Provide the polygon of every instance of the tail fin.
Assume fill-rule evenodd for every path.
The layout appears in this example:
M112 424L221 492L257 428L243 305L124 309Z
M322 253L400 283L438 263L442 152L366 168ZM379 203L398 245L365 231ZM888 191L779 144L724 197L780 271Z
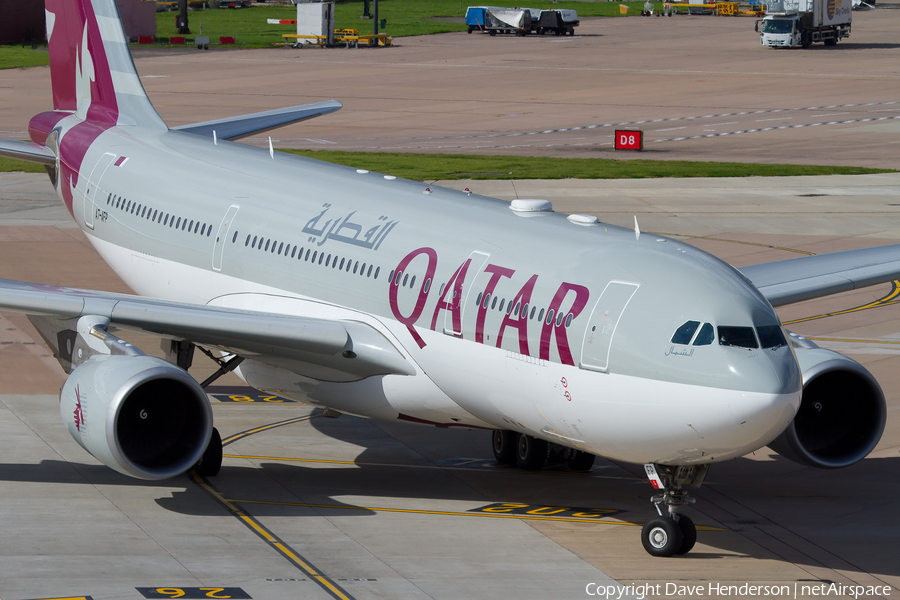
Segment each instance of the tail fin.
M54 110L73 112L82 119L106 126L131 125L165 129L166 125L151 104L137 74L120 18L115 0L45 0Z

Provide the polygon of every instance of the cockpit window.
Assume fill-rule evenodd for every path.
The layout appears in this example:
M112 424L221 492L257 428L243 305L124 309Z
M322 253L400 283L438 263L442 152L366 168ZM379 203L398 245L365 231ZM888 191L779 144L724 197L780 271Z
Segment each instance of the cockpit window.
M700 324L698 321L688 321L677 329L671 340L671 343L676 344L682 344L686 345L689 344L695 332Z
M693 344L695 346L703 346L712 344L714 340L714 331L713 326L709 323L704 323L696 337Z
M756 328L762 348L775 348L787 345L781 327L777 325L773 325L769 326L759 326Z
M759 347L752 327L718 326L718 336L720 345L727 346L734 346L743 348L754 349Z

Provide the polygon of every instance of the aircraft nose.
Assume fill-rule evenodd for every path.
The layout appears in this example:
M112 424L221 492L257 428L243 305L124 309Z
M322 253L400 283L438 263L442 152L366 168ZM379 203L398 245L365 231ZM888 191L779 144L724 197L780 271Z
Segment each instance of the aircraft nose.
M744 377L754 382L753 392L732 396L729 405L733 416L748 438L756 439L759 446L765 445L780 434L795 416L800 403L802 384L802 378L799 367L793 354L786 345L778 348L763 350L746 359L734 367Z

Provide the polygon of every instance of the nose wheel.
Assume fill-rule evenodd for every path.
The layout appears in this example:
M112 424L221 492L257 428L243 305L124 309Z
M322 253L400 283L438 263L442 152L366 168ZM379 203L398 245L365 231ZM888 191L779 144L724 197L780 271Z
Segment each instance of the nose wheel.
M701 486L710 465L686 466L670 466L647 464L645 470L654 488L663 490L663 494L654 495L651 500L656 507L658 515L644 525L641 536L643 548L652 556L667 557L686 554L694 547L697 539L696 527L691 519L681 512L683 508L696 501L681 487L686 483L695 488Z

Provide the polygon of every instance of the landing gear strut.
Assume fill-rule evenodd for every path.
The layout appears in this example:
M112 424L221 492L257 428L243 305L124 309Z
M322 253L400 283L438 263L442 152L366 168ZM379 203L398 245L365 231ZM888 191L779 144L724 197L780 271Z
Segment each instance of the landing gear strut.
M651 499L659 515L646 523L642 531L642 543L646 551L653 556L667 557L685 554L691 550L695 544L697 537L696 527L691 519L682 513L683 508L696 501L681 487L686 484L693 488L701 486L710 465L672 466L645 464L645 471L654 488L663 490L663 493L655 495Z

